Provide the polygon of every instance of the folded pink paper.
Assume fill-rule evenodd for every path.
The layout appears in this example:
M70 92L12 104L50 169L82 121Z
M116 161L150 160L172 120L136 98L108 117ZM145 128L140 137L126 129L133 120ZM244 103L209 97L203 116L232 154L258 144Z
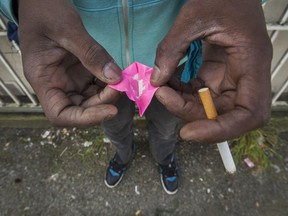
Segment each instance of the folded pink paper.
M154 94L159 87L155 87L151 85L150 80L150 78L153 70L154 69L147 66L137 62L134 62L124 70L122 72L122 81L116 84L110 84L109 87L122 92L126 92L127 95L130 100L135 101L139 109L139 113L141 117L142 117L145 111L149 105L152 99Z

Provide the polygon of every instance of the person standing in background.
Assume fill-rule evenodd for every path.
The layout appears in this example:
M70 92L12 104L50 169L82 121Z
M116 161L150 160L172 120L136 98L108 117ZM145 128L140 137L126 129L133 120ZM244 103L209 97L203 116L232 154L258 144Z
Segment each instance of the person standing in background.
M152 153L160 167L161 181L166 192L173 195L178 189L178 169L174 153L174 147L177 140L177 132L178 117L188 122L180 131L180 137L186 140L196 140L200 142L216 142L232 138L263 125L270 118L271 98L270 69L272 54L272 48L267 32L260 0L235 0L231 1L221 0L189 0L185 1L159 0L138 0L107 1L101 0L90 1L80 0L21 0L17 1L1 0L0 6L2 13L15 22L19 23L20 46L22 53L24 73L39 99L45 113L51 122L59 126L89 126L101 123L107 135L118 150L107 167L106 186L115 187L121 180L135 149L132 137L132 123L135 105L125 97L105 85L119 82L121 78L121 71L131 63L137 61L154 68L151 80L152 85L160 86L146 113L149 127L149 140ZM204 113L193 92L178 94L178 87L171 88L165 85L183 61L196 40L203 40L202 63L197 72L197 78L191 77L192 89L203 84L211 89L215 102L220 114L215 122L203 120ZM188 57L187 64L193 67L193 61Z

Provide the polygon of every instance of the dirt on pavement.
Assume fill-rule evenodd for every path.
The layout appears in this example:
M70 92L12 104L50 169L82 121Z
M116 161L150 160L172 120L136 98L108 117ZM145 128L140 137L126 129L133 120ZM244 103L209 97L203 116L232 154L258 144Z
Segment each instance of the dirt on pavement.
M194 144L183 142L179 142L176 147L176 153L180 170L179 191L174 195L168 195L163 191L160 181L158 168L150 153L145 126L138 125L134 130L135 142L138 147L137 152L122 182L114 189L107 188L104 183L106 164L113 155L114 150L110 143L106 142L102 130L98 127L88 129L43 127L33 128L33 121L31 121L31 128L21 128L16 126L0 128L0 216L17 215L21 216L36 215L66 216L95 215L197 215L230 216L253 216L257 215L266 216L283 216L288 214L288 118L284 116L274 118L281 130L277 151L282 155L282 159L272 158L272 166L262 171L249 168L244 162L237 163L237 172L233 175L226 173L216 145Z

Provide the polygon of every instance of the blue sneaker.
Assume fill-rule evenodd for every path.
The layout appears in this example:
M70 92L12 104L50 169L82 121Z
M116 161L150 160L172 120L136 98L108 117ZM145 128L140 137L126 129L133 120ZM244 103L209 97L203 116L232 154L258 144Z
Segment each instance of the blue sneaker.
M178 190L178 168L174 154L171 159L171 162L167 165L163 165L159 164L160 168L160 177L162 186L166 193L171 195L176 193Z
M117 159L117 152L112 159L110 161L107 168L106 173L105 183L107 187L112 188L116 187L121 181L124 175L127 168L127 165L125 164L120 164L118 163L116 157Z

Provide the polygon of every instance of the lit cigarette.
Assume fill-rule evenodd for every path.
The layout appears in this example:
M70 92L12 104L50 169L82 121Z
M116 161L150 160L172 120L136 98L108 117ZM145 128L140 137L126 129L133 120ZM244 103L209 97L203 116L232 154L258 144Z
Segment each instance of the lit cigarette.
M201 88L198 92L204 108L207 118L212 120L217 118L217 113L212 97L208 88ZM233 173L236 172L236 167L227 141L223 141L225 142L217 143L217 144L223 163L225 168L229 173Z

